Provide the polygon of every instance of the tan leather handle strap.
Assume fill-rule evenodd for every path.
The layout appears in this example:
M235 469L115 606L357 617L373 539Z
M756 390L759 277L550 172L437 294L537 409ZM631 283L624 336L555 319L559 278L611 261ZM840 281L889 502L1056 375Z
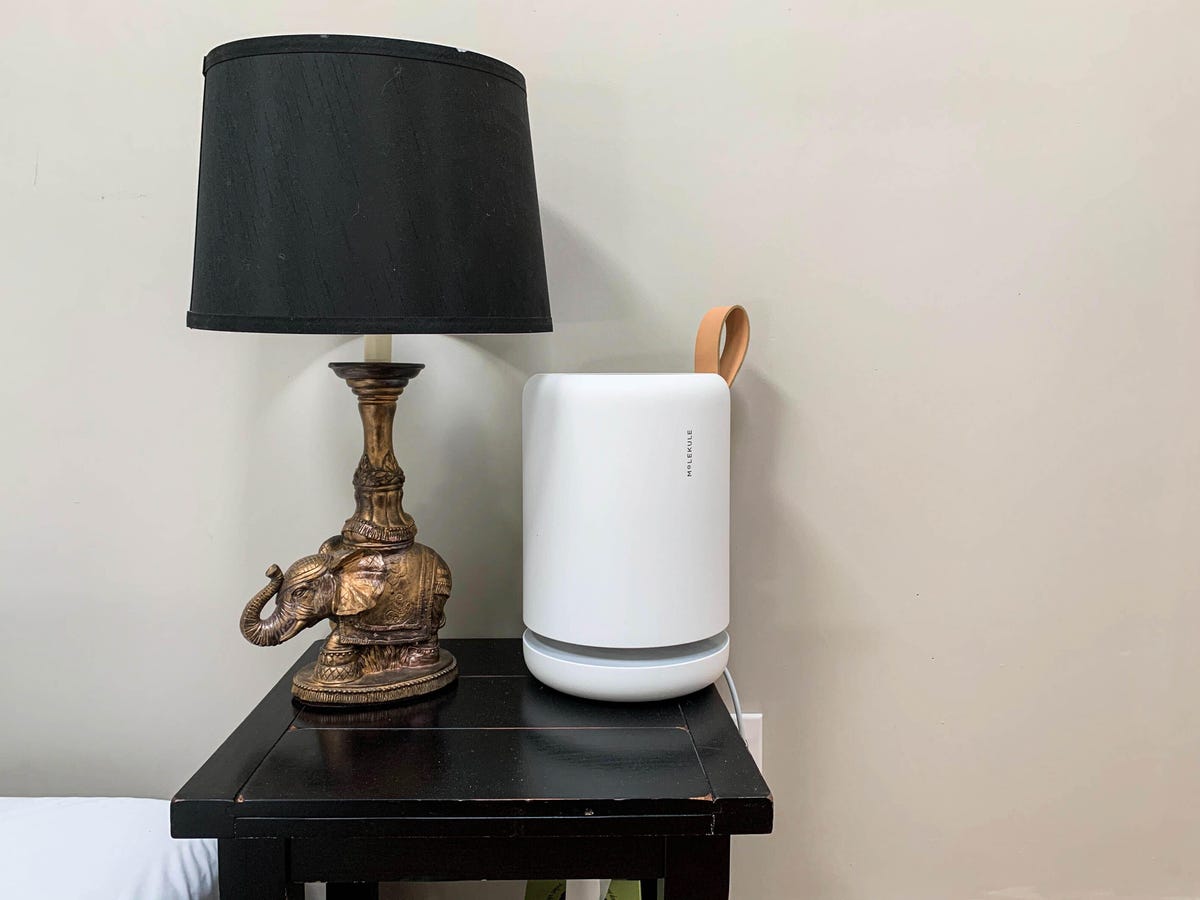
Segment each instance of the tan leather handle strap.
M745 358L749 340L749 316L741 305L711 308L702 319L697 335L695 347L695 372L720 374L731 387ZM722 330L725 334L724 351L720 351Z

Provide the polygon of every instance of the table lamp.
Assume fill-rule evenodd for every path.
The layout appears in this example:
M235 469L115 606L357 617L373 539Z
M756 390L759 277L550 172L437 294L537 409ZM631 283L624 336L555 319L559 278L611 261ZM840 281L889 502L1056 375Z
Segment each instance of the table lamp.
M375 37L296 35L248 39L220 45L204 58L205 81L190 327L225 331L367 335L365 361L330 364L357 396L365 449L353 477L355 509L337 534L284 570L268 568L269 583L246 604L239 625L254 645L274 645L327 618L333 627L316 661L295 674L292 693L304 704L359 707L427 694L451 683L457 676L456 661L437 641L452 583L449 568L437 552L415 541L416 525L402 505L405 477L393 453L392 430L397 398L424 365L390 362L393 333L499 333L552 330L523 76L510 66L482 55L441 46ZM276 606L265 618L262 611L273 597Z

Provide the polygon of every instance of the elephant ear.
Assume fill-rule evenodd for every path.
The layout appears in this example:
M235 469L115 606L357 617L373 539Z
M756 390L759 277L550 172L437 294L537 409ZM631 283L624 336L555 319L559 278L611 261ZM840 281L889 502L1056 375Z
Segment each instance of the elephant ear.
M335 564L334 571L337 583L333 605L333 613L340 616L353 615L374 608L384 587L386 571L381 554L356 549Z

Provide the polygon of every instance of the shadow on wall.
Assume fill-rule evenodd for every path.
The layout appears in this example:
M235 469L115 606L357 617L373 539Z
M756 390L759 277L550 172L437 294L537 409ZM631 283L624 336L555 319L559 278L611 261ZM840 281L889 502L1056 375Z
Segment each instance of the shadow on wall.
M437 424L423 430L424 451L405 443L406 458L436 448L437 462L427 473L438 507L423 520L431 533L445 534L436 545L450 562L455 578L454 610L445 634L478 636L517 635L521 630L521 396L526 378L537 372L610 366L607 359L596 360L597 353L612 351L611 335L629 330L628 320L641 305L635 288L621 269L568 222L551 211L543 210L542 217L555 333L544 334L462 335L441 344L442 364L453 368L438 388L416 398L410 411L413 421Z
M252 591L267 563L285 565L297 557L314 552L323 540L336 532L353 509L351 480L361 447L361 431L354 396L327 366L334 358L361 359L361 341L334 335L242 335L255 359L254 378L244 410L245 467L241 490L234 501L242 504L246 535L233 559L243 559L253 574Z
M781 557L797 552L799 531L769 476L778 471L784 401L775 386L763 378L749 358L732 389L731 456L731 579L733 612L749 614L751 609L756 620L775 622L786 619L777 608L780 604L795 603L795 586L785 585Z
M799 855L803 881L791 886L797 896L832 896L842 891L834 864L802 849L820 845L815 836L832 825L809 818L808 811L828 801L829 773L844 764L834 735L846 730L843 720L855 707L853 667L878 640L876 628L855 626L853 605L864 589L849 578L853 569L828 546L820 532L796 513L796 497L785 495L773 477L805 463L805 445L794 438L804 429L785 428L804 414L753 366L753 340L749 357L732 390L731 505L731 670L744 686L743 704L767 714L778 708L787 709L788 715L771 715L764 757L768 782L775 790L775 833L736 841L734 882L752 883L784 846ZM764 654L760 648L768 643L795 649L785 656ZM791 797L778 794L781 784L796 792Z
M664 306L642 291L622 265L591 240L581 229L554 210L542 207L541 216L549 286L555 331L548 335L470 335L457 338L503 361L524 379L535 373L562 371L685 371L664 354L691 349L686 335L673 334L668 323L655 314Z

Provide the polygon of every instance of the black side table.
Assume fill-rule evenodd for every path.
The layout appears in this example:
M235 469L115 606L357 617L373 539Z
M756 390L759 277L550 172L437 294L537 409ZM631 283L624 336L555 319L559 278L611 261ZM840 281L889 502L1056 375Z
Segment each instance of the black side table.
M518 640L446 640L459 662L461 677L452 688L408 704L350 712L319 711L292 704L289 672L177 794L171 806L172 836L219 838L221 900L298 897L302 882L328 881L330 900L377 897L380 881L558 878L664 879L667 900L725 900L728 896L730 835L771 831L773 800L714 687L675 701L630 706L578 700L544 687L526 672ZM297 662L294 669L316 658L318 641Z

